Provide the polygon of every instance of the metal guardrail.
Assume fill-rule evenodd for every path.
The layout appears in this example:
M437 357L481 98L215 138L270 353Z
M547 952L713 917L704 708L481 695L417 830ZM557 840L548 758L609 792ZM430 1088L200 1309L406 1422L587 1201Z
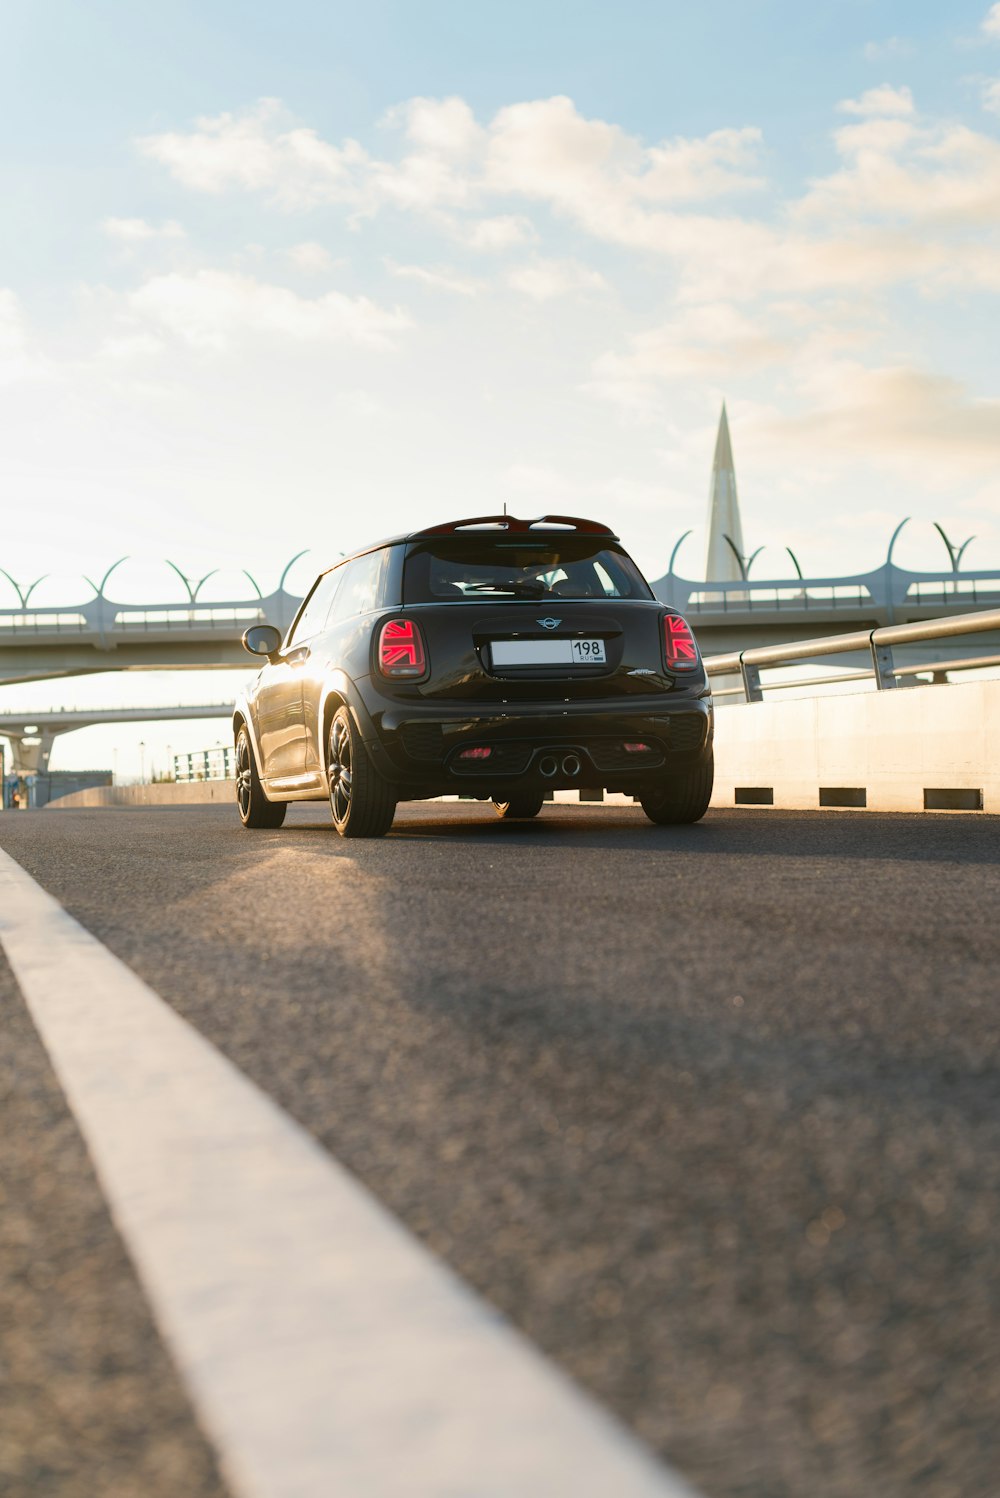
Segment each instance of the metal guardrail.
M960 670L999 665L1000 656L943 660L921 665L895 666L892 647L1000 630L1000 609L900 625L895 625L772 646L763 646L705 658L705 666L709 677L739 674L743 685L718 691L718 696L743 694L745 702L762 702L765 688L760 675L762 668L795 664L811 658L861 651L869 653L872 665L864 670L823 677L768 683L769 688L832 684L846 681L874 678L878 691L897 688L897 678L933 671Z

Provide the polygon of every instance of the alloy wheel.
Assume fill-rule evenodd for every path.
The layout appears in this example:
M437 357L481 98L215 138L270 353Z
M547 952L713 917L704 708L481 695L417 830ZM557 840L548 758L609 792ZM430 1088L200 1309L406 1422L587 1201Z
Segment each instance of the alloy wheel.
M245 821L250 811L252 789L250 755L249 743L245 735L241 734L237 743L236 762L237 800L241 816Z
M352 791L352 745L349 727L342 719L336 718L331 732L329 760L329 784L332 813L335 821L339 824L345 821L350 810Z

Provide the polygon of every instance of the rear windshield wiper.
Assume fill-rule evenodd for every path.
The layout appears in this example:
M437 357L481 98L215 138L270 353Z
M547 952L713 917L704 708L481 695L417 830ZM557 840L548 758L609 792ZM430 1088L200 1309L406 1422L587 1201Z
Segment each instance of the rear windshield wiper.
M468 593L507 593L515 596L536 599L544 596L546 589L544 584L537 580L518 579L505 582L489 582L466 584L464 589Z

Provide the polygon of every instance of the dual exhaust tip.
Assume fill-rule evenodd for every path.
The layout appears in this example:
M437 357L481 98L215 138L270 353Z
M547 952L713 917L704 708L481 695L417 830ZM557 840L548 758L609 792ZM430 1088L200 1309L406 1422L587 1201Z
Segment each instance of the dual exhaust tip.
M576 754L566 754L561 761L553 754L545 754L538 762L538 768L541 775L547 778L553 778L561 770L564 775L574 777L580 773L582 763Z

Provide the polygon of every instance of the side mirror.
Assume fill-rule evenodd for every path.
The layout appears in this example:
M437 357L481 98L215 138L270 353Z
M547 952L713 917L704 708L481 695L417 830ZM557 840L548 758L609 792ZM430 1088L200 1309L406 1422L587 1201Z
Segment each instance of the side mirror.
M252 654L269 658L279 650L282 640L281 634L276 627L266 624L250 626L242 635L242 642L245 649Z

